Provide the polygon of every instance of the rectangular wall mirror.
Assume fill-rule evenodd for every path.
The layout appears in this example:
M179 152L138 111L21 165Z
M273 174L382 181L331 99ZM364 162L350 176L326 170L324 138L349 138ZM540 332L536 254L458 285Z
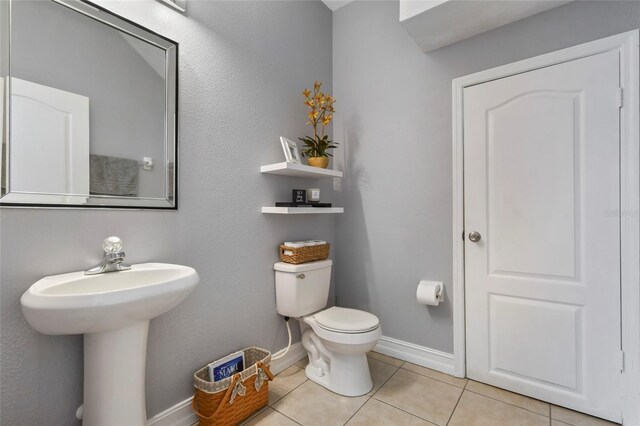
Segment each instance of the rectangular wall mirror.
M17 1L0 1L0 99L2 146L0 206L10 206L154 208L177 209L177 43L88 2L76 0L21 0Z

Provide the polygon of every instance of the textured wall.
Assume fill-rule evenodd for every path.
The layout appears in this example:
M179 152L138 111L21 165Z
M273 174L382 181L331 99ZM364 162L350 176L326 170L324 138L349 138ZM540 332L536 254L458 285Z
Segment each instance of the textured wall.
M447 352L452 352L451 279L452 275L451 80L457 77L640 27L640 2L582 1L572 3L426 54L422 52L398 22L398 2L364 2L357 1L334 12L333 29L333 64L334 90L339 111L334 127L334 139L345 141L344 155L336 163L346 171L338 197L346 213L336 222L337 256L336 278L339 305L368 309L380 317L384 335ZM446 288L445 302L436 308L416 305L415 291L419 279L444 280Z
M29 328L20 311L19 298L29 285L45 275L85 269L100 261L102 238L115 234L123 239L129 262L170 262L194 266L201 276L201 284L181 306L150 323L146 393L149 417L188 397L192 392L191 374L200 365L245 346L256 345L275 350L286 346L286 328L276 312L272 265L277 259L277 243L285 239L320 238L334 242L334 219L331 215L299 217L260 215L260 206L289 198L292 187L321 186L326 200L331 201L331 184L259 174L259 165L283 160L278 138L281 134L292 139L305 134L305 113L299 92L319 78L331 89L331 13L320 1L288 2L218 2L190 1L188 15L181 15L155 1L104 1L100 4L180 43L180 168L180 210L176 212L138 211L4 209L0 211L1 253L1 392L0 423L4 425L75 425L74 411L82 401L82 336L43 336Z

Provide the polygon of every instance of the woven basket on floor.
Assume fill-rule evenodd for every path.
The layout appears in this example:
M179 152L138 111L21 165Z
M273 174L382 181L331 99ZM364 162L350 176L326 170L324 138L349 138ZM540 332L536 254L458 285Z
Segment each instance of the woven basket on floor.
M200 420L199 426L229 426L239 424L268 403L268 382L274 378L269 369L271 358L270 352L256 347L251 347L243 350L245 358L245 362L249 367L229 378L216 382L210 380L208 366L205 366L194 373L194 385L196 389L192 404L193 409Z
M282 245L280 247L280 261L293 264L298 264L327 259L329 256L330 244L327 243L322 245L310 246L295 248ZM285 252L291 252L291 254L285 254Z

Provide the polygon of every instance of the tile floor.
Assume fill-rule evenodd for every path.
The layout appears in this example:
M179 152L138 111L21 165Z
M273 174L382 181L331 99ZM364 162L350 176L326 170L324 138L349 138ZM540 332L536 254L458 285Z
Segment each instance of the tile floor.
M307 379L304 372L306 359L280 373L270 385L269 394L269 406L250 418L244 425L280 426L299 425L307 426L356 425L406 425L499 426L503 425L534 426L540 425L555 426L602 426L615 424L520 395L470 380L457 378L371 351L368 355L374 386L368 395L352 398L337 395Z

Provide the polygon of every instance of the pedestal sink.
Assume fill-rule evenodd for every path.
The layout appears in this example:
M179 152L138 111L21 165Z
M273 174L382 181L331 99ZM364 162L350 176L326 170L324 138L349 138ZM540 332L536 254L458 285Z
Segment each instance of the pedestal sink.
M155 263L132 265L130 270L93 275L77 272L46 277L33 284L21 297L22 311L29 324L39 332L51 335L84 334L84 402L82 412L83 425L91 426L114 425L146 425L145 396L145 365L148 327L150 320L170 310L182 302L191 292L199 282L198 273L192 268L178 265Z

